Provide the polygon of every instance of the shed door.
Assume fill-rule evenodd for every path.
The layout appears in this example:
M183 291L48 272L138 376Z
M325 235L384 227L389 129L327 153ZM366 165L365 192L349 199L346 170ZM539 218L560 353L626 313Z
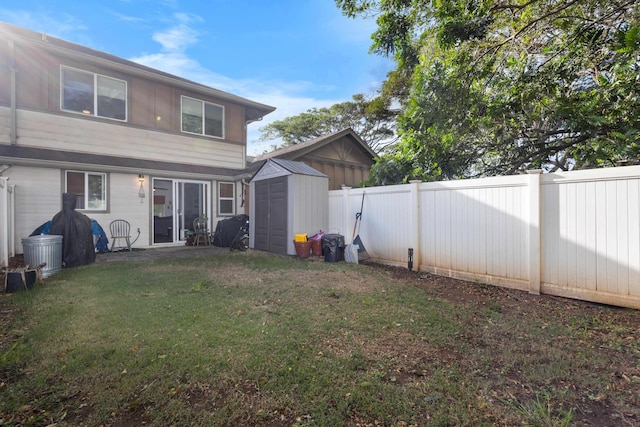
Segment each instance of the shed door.
M255 239L254 248L260 250L286 255L287 253L287 177L284 176L255 182L255 218L252 219L255 225Z

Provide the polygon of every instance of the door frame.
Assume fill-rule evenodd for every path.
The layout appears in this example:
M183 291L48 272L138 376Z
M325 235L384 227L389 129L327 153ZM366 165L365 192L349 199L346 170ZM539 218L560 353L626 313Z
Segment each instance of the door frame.
M170 198L164 206L163 213L168 214L172 217L171 228L167 234L168 241L158 241L157 236L161 233L156 233L157 222L156 218L157 211L154 203L152 223L151 225L152 231L152 245L174 245L185 242L192 227L193 216L206 215L210 230L212 199L211 193L212 181L207 181L187 179L180 179L157 177L152 177L152 188L155 188L158 182L169 183L170 194ZM194 192L185 190L193 184L201 187Z

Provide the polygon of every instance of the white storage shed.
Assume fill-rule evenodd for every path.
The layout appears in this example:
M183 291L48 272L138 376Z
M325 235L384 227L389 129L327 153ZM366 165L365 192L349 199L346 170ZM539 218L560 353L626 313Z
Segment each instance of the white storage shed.
M296 255L294 243L295 234L306 234L310 237L321 230L328 230L328 176L303 163L275 158L267 160L250 181L250 248L286 255Z

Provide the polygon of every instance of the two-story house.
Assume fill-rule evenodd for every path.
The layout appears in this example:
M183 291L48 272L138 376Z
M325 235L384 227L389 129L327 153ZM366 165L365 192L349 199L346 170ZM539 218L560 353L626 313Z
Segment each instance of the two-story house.
M15 187L16 223L16 252L21 253L20 238L26 236L61 210L63 192L76 194L76 209L95 220L106 230L113 219L125 219L130 222L135 246L142 247L183 243L195 217L206 214L212 227L222 218L244 212L245 187L250 175L245 172L247 125L272 112L275 108L218 90L114 56L49 36L0 22L0 176L8 177Z

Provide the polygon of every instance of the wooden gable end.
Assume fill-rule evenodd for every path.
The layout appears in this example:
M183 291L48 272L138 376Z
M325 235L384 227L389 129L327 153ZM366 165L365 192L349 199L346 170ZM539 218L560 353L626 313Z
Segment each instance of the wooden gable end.
M308 157L313 158L320 158L329 161L333 161L356 166L361 166L366 165L370 167L374 162L370 155L364 151L358 143L348 136L344 136L323 146L312 152L308 153Z
M374 161L370 154L366 152L358 142L348 135L346 135L323 145L318 147L297 156L294 160L303 162L317 170L329 176L329 190L335 190L339 189L343 186L355 187L359 186L368 179L369 173Z

